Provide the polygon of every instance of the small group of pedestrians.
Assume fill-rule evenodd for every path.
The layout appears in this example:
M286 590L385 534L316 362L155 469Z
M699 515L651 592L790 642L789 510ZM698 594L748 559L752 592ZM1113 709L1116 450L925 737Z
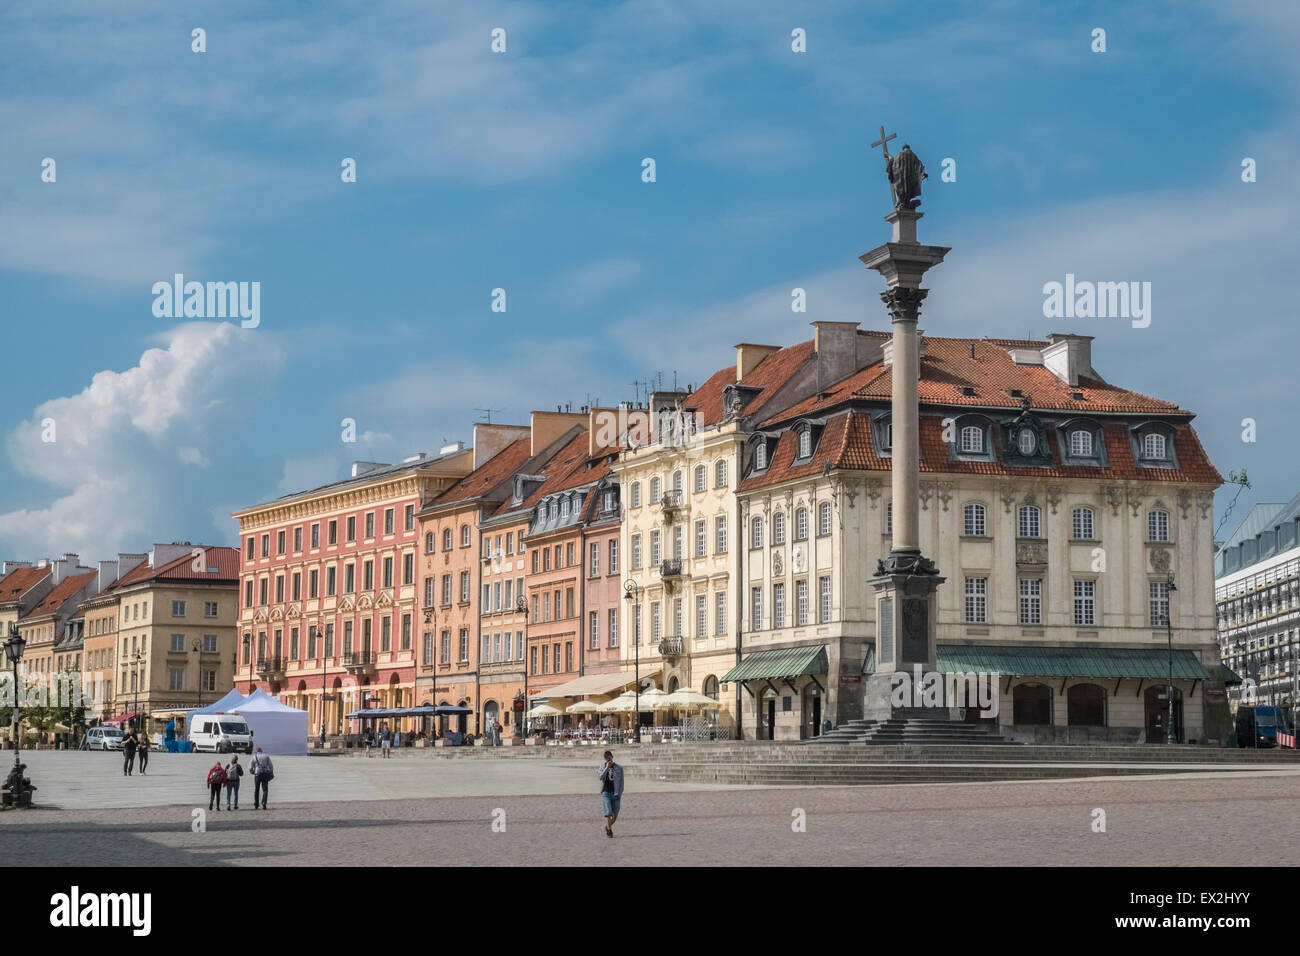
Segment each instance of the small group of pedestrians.
M223 766L220 760L208 771L206 780L210 795L209 810L221 811L221 792L224 787L227 810L239 810L239 799L240 781L245 772L236 754L232 754L229 764ZM254 809L268 810L269 784L274 778L274 771L271 759L259 746L249 765L249 770L254 782Z
M147 733L137 734L130 729L123 739L124 765L123 769L124 775L129 776L133 775L138 754L139 762L139 770L141 775L146 775L150 748L150 741Z

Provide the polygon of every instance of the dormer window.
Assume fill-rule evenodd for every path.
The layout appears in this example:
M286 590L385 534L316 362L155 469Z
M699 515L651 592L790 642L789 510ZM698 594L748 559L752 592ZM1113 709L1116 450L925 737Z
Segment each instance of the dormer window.
M873 417L871 423L873 436L878 452L882 456L890 456L892 449L892 423L890 415L886 412Z
M1095 457L1094 444L1094 437L1090 430L1082 428L1077 428L1068 433L1070 457L1081 458L1090 458Z
M977 426L969 425L961 427L960 434L960 449L963 454L984 454L984 430Z
M561 500L560 509L560 517L567 519L569 514L569 498L565 498Z
M796 439L796 461L803 461L811 458L815 448L818 435L821 429L806 422L802 422L795 425Z
M987 417L977 414L967 414L959 417L954 421L950 419L944 419L943 424L945 440L949 442L950 454L953 459L995 461L993 424ZM1008 445L1006 451L1010 454L1019 455L1017 443L1018 436L1012 428L1005 434Z
M1164 423L1152 422L1140 426L1134 429L1133 438L1135 454L1140 464L1151 467L1176 467L1172 437L1172 428Z
M759 472L764 471L768 468L769 463L768 446L768 442L765 436L758 436L755 441L754 458L754 470Z
M1018 434L1018 439L1017 443L1020 453L1027 457L1032 455L1036 452L1037 446L1037 439L1034 433L1029 429L1022 429Z

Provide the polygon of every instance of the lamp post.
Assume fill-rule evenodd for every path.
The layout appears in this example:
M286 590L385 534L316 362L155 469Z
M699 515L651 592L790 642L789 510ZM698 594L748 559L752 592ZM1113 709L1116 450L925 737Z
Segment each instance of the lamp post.
M133 689L133 702L131 722L131 729L134 730L139 726L139 686L141 678L140 671L140 663L144 656L138 650L132 657L134 667L135 685Z
M437 691L437 674L436 615L434 610L431 606L425 612L424 622L426 626L426 633L429 643L429 649L430 663L433 668L433 678L434 684L432 692L432 698L436 709ZM428 739L428 745L432 747L436 731L436 715L432 723L433 732Z
M625 585L625 599L633 603L634 615L632 630L634 649L635 705L634 722L634 741L639 744L641 740L641 731L639 701L640 690L639 671L640 619L639 613L641 587L637 582L629 580Z
M326 733L325 728L325 719L327 672L323 633L313 624L310 628L313 647L319 643L322 667L322 692L318 715L320 728L319 739L319 750L324 750Z
M1173 687L1172 626L1171 622L1172 594L1177 590L1172 572L1168 572L1166 584L1167 590L1166 597L1165 620L1167 632L1168 654L1167 708L1166 743L1170 744L1175 742L1173 718Z
M5 786L15 807L30 805L31 791L35 789L24 776L25 765L21 763L21 736L20 731L21 715L20 696L18 690L18 665L23 655L26 642L22 637L16 622L11 622L9 626L8 639L4 646L12 667L13 683L13 702L12 717L15 753L14 767Z
M529 678L531 655L528 640L529 615L527 601L525 595L519 595L516 602L515 611L524 617L524 693L523 710L521 718L523 725L523 739L527 740L529 724L527 715L530 708L529 689Z

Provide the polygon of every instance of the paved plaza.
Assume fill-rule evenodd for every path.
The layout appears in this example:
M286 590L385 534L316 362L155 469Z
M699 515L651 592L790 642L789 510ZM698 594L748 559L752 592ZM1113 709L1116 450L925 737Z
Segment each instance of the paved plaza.
M47 865L594 865L843 865L1189 865L1250 866L1265 862L1289 864L1300 856L1300 824L1294 811L1300 795L1300 769L1027 782L800 788L725 788L643 780L631 775L615 840L607 840L601 827L592 761L462 760L403 758L277 758L270 812L253 811L247 777L239 812L206 813L206 832L193 832L193 810L208 807L202 777L210 757L162 754L152 758L148 777L123 778L117 754L41 752L29 761L43 809L0 813L8 863ZM1092 832L1093 809L1106 811L1106 833ZM807 822L803 833L791 826L800 817Z

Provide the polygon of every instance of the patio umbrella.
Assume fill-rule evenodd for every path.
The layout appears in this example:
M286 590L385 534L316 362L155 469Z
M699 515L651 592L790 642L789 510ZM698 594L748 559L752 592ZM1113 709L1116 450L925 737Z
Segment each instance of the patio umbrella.
M629 693L623 695L598 705L597 711L601 713L619 713L630 712L635 709L635 696Z
M565 711L571 714L581 714L597 712L600 705L593 701L583 700L568 706Z
M527 716L531 718L540 717L550 717L562 715L565 711L548 704L539 704L527 712Z
M718 708L718 701L705 695L690 689L681 689L669 695L667 699L671 701L674 706Z

